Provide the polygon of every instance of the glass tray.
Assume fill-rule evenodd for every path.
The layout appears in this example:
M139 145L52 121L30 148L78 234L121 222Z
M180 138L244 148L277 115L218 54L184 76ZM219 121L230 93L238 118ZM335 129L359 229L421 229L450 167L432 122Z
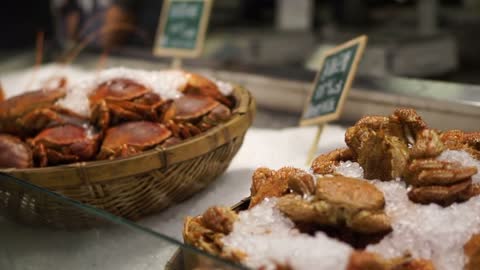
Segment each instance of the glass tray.
M48 222L41 213L36 213L38 220L44 220L45 224L26 225L19 223L15 217L21 209L21 205L16 209L11 206L7 208L7 201L12 194L5 192L0 192L0 269L19 270L33 269L37 270L66 269L72 270L83 269L116 270L178 269L185 269L189 265L198 266L200 261L202 269L238 269L234 265L187 246L176 240L100 210L88 206L51 192L5 174L0 173L0 185L13 185L18 192L27 191L47 194L49 198L56 201L59 206L66 207L74 211L100 221L101 225L94 228L84 229L53 229L49 226L45 226ZM179 251L182 255L182 259L170 260Z

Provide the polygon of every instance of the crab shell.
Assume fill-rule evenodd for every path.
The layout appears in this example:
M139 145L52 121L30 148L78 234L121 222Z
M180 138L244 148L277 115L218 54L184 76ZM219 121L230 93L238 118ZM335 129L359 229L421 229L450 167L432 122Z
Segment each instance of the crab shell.
M0 168L17 168L19 169L33 167L33 154L31 148L25 143L18 138L10 135L4 134L0 134Z
M318 178L315 193L312 200L306 200L302 194L297 194L293 193L280 197L277 203L278 209L293 221L302 224L315 224L326 226L340 227L345 226L353 231L364 234L371 234L384 233L391 230L390 221L388 216L383 211L385 203L383 193L370 183L357 179L340 176Z
M43 130L42 132L32 139L28 140L28 143L32 146L34 153L34 157L39 165L41 167L60 164L91 160L95 155L98 149L98 145L100 136L97 134L89 134L92 132L86 128L73 125L64 125Z
M92 110L92 122L97 126L105 130L109 125L125 121L154 120L158 120L159 116L158 108L165 103L158 94L153 93L152 89L145 86L132 80L121 78L116 78L100 84L89 96L89 100Z
M187 82L185 86L181 91L185 94L195 95L206 96L210 97L222 103L231 108L233 106L233 102L223 95L219 90L216 84L207 78L197 74L193 73L185 73L186 79L187 77Z
M229 108L214 99L207 96L193 95L184 95L174 100L170 107L165 111L163 120L167 126L173 133L174 137L186 139L199 134L204 131L229 119L231 115L231 112Z
M114 127L109 128L107 131L101 147L100 152L97 157L99 159L112 159L118 157L125 157L133 155L154 147L160 144L166 140L172 135L171 131L161 124L147 121L138 121L134 122L127 122Z
M40 90L27 92L10 98L0 103L0 132L3 132L20 136L25 136L32 133L32 127L25 123L25 119L27 119L37 112L40 109L53 106L56 101L65 96L66 92L65 88L61 87L54 89L42 89Z

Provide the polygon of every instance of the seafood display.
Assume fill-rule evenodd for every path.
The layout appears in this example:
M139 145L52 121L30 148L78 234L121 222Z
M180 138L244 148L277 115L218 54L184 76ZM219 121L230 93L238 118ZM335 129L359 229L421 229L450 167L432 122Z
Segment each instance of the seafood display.
M102 71L98 75L71 83L64 77L60 78L56 84L49 83L38 89L28 90L0 101L0 145L2 152L0 159L0 168L18 168L41 167L95 160L121 158L137 154L160 145L168 147L200 134L230 119L236 101L231 95L231 89L221 89L216 82L200 75L179 70L157 71L146 71L121 68L114 68ZM8 89L2 88L1 96L7 96Z
M186 218L183 230L183 235L185 242L209 253L255 269L441 269L480 269L480 220L478 216L480 209L480 132L467 133L459 130L440 131L430 128L413 109L396 109L391 116L366 116L345 131L346 148L339 149L320 155L313 161L309 170L290 167L285 167L275 170L263 167L253 172L249 204L234 210L227 207L213 206L199 216Z

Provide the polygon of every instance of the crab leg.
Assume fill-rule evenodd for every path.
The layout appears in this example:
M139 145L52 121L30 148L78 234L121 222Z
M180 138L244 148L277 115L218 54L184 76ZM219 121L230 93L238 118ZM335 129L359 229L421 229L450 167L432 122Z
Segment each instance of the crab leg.
M478 169L475 167L462 167L459 163L442 161L431 159L422 159L420 160L413 160L408 168L410 172L407 176L405 180L410 184L417 186L442 185L448 185L462 181L476 174Z

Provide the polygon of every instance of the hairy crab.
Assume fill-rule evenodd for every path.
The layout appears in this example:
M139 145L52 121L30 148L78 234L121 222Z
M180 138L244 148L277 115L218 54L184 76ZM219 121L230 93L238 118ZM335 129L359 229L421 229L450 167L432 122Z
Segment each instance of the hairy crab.
M158 123L146 121L137 121L135 122L128 122L112 127L107 130L97 158L100 159L113 159L119 157L125 157L133 155L154 147L165 141L171 136L171 132L164 126Z
M251 198L249 208L253 207L264 200L265 198L272 197L279 197L284 195L288 193L289 189L289 179L292 178L299 179L309 183L313 181L313 177L309 174L299 169L291 167L285 167L280 169L276 171L268 168L263 167L257 169L253 174L252 178L251 193Z
M460 130L449 130L440 134L440 139L448 149L453 150L463 150L470 154L473 157L480 160L480 132L464 132Z
M34 159L40 167L90 160L94 157L97 151L99 143L100 135L92 133L89 129L73 125L63 125L56 127L45 129L32 139L27 140L33 149Z
M184 222L183 235L184 241L189 244L209 253L210 254L219 256L237 262L241 261L246 256L243 252L232 250L228 250L223 249L223 244L221 239L233 230L233 224L238 218L236 213L228 207L210 207L202 215L194 217L187 217Z
M303 189L309 191L306 193L302 192L300 194L296 192L280 197L277 206L280 210L293 221L297 223L312 223L324 226L344 226L356 232L370 234L387 232L391 230L390 221L388 217L384 212L385 199L382 192L373 185L365 181L341 176L318 178L315 190ZM305 184L305 179L299 179L291 178L290 183L291 190L298 190L293 186L312 186L313 183ZM313 197L310 199L305 199L305 195Z
M443 142L452 137L450 132L442 138L437 131L427 128L426 124L413 109L397 109L390 117L376 116L368 116L361 119L353 126L347 129L345 136L345 141L349 148L334 151L317 157L312 164L313 171L320 174L331 173L335 165L342 161L350 159L358 162L364 171L364 178L369 179L379 179L385 181L401 178L412 187L408 194L411 200L418 203L428 203L432 202L442 205L448 205L454 202L466 200L477 194L479 188L471 184L471 177L477 173L477 169L473 167L466 167L454 162L442 161L435 159L447 148ZM463 136L470 139L464 141L463 146L473 144L472 136Z

